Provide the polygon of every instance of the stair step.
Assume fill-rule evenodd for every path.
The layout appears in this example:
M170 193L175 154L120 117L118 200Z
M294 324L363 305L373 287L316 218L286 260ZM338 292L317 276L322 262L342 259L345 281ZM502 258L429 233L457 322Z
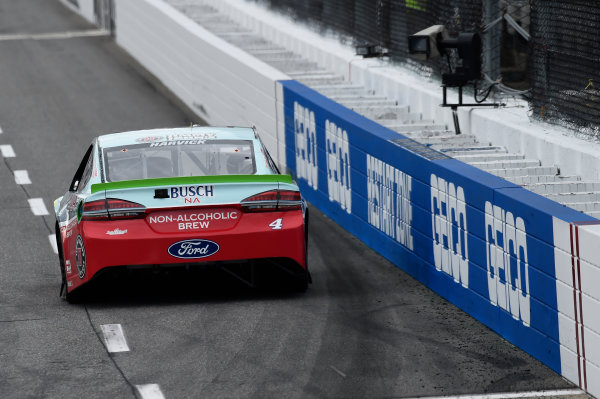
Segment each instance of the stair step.
M399 106L395 105L391 106L381 106L362 105L358 106L347 107L366 117L377 121L380 119L402 119L409 114L409 106Z
M587 193L554 193L546 194L545 197L552 200L562 204L567 204L579 202L600 202L600 192L591 192Z
M428 137L414 137L415 140L421 143L426 144L432 145L432 146L436 145L453 144L451 145L464 144L475 144L476 140L475 136L471 135L462 135L446 134L448 135L443 135ZM445 130L445 126L438 126L432 127L431 131L432 130Z
M358 95L364 95L370 92L365 87L356 85L346 84L341 84L339 85L318 85L311 87L313 89L329 97L329 96L337 94Z
M555 182L524 185L523 187L531 191L541 194L575 193L586 193L600 191L600 182L588 182L581 181L577 182Z
M476 162L470 163L471 165L487 171L491 170L500 169L528 168L533 167L540 166L540 161L533 159L520 159L516 160L507 160L487 162Z
M525 155L522 154L506 153L480 154L463 153L463 154L452 156L456 159L458 159L466 163L481 162L486 162L504 160L508 160L525 159Z
M528 175L526 176L516 176L506 177L506 180L510 181L516 184L526 186L526 185L543 183L560 182L576 182L581 181L581 177L577 176L546 175Z

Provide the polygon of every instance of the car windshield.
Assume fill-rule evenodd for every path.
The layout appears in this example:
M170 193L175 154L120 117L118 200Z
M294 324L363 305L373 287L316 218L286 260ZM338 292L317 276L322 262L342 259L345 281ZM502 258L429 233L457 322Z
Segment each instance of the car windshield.
M120 181L153 178L194 176L241 175L254 174L256 170L253 143L249 140L208 140L201 142L195 141L191 143L183 141L175 141L157 142L106 148L103 151L107 181Z

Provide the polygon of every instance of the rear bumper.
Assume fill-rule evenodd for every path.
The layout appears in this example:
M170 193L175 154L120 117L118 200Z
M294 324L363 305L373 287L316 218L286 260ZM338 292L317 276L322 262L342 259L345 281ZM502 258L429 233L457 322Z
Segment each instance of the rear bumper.
M86 274L82 280L75 275L72 288L86 282L102 269L119 266L186 264L198 264L213 262L274 258L283 258L291 260L301 268L306 269L306 263L304 223L301 210L280 212L250 213L244 214L236 226L228 230L220 231L160 233L151 228L145 219L139 219L116 221L81 221L81 231L86 253ZM180 249L180 242L189 240L212 241L210 250L194 258L174 256L177 252L168 248L175 246ZM272 223L281 218L281 225Z

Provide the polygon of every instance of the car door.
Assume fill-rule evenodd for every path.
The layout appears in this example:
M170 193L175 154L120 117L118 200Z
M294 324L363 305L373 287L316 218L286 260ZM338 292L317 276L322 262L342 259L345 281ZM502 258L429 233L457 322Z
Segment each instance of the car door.
M91 145L84 156L73 178L68 192L65 196L66 209L65 210L67 214L66 219L68 222L64 242L65 266L67 274L67 278L69 278L70 272L77 273L77 260L81 260L81 254L77 254L78 247L77 242L80 232L80 227L78 213L81 202L90 194L86 188L92 174L93 162L94 146Z

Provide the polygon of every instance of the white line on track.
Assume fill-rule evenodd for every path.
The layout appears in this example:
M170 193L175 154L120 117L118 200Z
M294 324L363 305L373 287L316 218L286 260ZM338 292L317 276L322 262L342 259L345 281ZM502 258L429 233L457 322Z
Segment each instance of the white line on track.
M136 385L136 389L137 389L142 399L164 399L164 396L160 389L159 384L145 384L143 385Z
M93 30L73 31L59 32L47 33L31 34L27 33L17 34L0 34L0 41L27 40L42 40L61 39L65 39L81 37L88 37L107 36L111 34L107 30L95 29Z
M339 370L339 369L332 365L328 366L334 371L341 376L341 377L346 378L346 374Z
M125 352L130 351L125 338L121 324L106 324L100 326L103 334L105 344L108 352L112 353L119 352Z
M50 244L55 254L58 254L58 249L57 245L56 238L55 234L50 234L48 237Z
M34 215L38 216L42 216L49 215L49 213L44 203L42 198L30 198L32 199L28 199L29 204L32 211Z
M23 185L32 184L32 183L28 175L28 171L26 170L15 170L14 173L15 183L19 185Z
M3 132L2 128L0 126L0 134L4 133Z
M0 152L4 158L16 157L16 155L11 145L0 145Z
M495 393L475 395L442 396L434 397L426 397L404 398L407 399L511 399L532 398L553 397L558 396L563 397L581 395L585 394L584 391L577 389L563 390L532 391L522 392L517 392Z

